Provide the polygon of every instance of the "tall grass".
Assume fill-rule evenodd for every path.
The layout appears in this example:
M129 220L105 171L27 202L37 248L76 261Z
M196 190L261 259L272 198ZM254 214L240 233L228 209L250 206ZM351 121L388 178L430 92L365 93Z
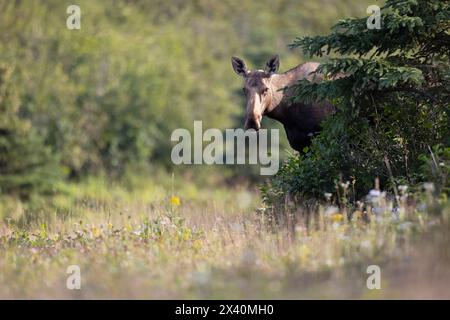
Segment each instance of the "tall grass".
M450 207L446 197L434 195L431 186L423 192L412 195L403 187L397 203L376 189L357 207L329 203L317 204L306 209L286 202L285 220L270 224L271 208L263 208L257 192L242 188L196 188L192 185L169 182L166 187L147 183L134 191L93 179L82 184L69 185L66 193L45 209L40 219L4 218L0 225L0 298L168 298L450 298L450 254L448 248L450 237ZM82 290L67 290L66 284L68 265L80 265L82 281ZM369 290L366 285L368 265L377 265L381 268L382 286L381 290Z

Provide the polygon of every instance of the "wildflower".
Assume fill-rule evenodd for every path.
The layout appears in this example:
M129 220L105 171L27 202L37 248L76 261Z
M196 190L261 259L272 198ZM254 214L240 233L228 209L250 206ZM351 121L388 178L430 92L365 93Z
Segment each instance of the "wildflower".
M334 222L340 222L344 220L344 216L340 213L335 213L330 216L330 219Z
M92 226L92 235L96 238L101 236L101 230L98 228L94 226L93 228Z
M192 244L193 249L197 251L201 249L202 245L202 244L201 240L197 239L198 240L195 240Z
M382 201L385 197L386 196L385 192L381 192L381 191L376 189L372 189L369 193L367 197L368 201L369 201L374 205L380 205L380 201Z
M170 203L174 206L178 206L182 203L181 202L180 198L176 196L172 196L170 199Z
M330 200L332 196L332 194L330 193L324 193L324 195L327 201L331 201Z
M186 241L190 239L192 234L192 232L190 228L185 228L183 231L182 236L184 241Z

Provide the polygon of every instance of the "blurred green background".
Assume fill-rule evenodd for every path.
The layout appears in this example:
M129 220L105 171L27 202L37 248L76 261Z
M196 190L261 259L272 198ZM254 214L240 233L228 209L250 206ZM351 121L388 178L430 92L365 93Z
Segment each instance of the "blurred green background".
M194 120L203 120L203 128L242 128L244 103L241 93L242 80L233 73L230 63L230 55L242 56L251 68L261 68L269 57L276 53L281 57L281 72L307 60L297 51L289 50L287 46L296 36L323 34L341 17L364 16L369 1L349 0L321 0L315 1L281 0L243 1L227 0L216 1L204 0L189 1L179 0L78 1L81 11L81 30L69 30L66 26L67 8L73 2L56 0L36 1L0 1L0 100L3 136L3 152L0 157L1 182L0 192L27 195L37 189L53 190L54 184L50 179L81 179L88 176L101 174L114 179L137 173L142 176L159 171L202 171L194 177L204 176L230 179L257 179L258 168L239 167L233 168L173 168L170 158L172 131L177 128L191 128ZM282 155L292 151L286 142L284 130L280 130ZM263 126L282 128L266 118Z

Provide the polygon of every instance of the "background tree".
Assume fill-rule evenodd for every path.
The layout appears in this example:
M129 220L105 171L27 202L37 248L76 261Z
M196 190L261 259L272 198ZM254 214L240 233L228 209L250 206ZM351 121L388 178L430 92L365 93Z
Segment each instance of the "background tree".
M171 132L180 127L191 128L194 120L202 120L205 128L227 128L242 127L243 107L242 84L231 69L229 60L232 55L245 56L253 68L261 68L268 57L279 52L285 71L302 60L285 46L299 31L303 34L317 34L328 29L332 21L346 13L365 12L367 4L359 0L324 0L309 2L294 0L262 0L257 2L248 0L192 1L94 1L82 0L77 3L82 9L81 30L67 30L65 22L67 3L56 0L38 0L33 2L15 1L0 1L0 59L6 64L15 67L11 80L21 100L20 114L30 121L34 129L59 154L61 164L73 179L103 173L111 177L120 177L130 168L142 174L143 170L177 169L170 166ZM248 174L248 168L238 167L238 175ZM225 171L221 168L218 175L222 176ZM264 123L265 127L273 124Z
M43 142L33 129L29 120L23 119L19 114L20 103L17 94L11 84L11 70L0 65L0 179L0 194L13 194L25 199L29 198L33 193L47 194L54 191L55 187L54 183L59 176L59 172L56 158L51 154L50 150Z

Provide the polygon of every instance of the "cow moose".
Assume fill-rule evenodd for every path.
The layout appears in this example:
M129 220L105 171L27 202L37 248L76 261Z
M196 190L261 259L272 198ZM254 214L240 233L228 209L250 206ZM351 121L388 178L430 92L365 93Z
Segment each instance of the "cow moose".
M324 101L310 103L292 102L290 91L282 89L292 86L299 80L304 79L311 81L319 81L323 80L323 76L319 74L312 74L320 64L316 62L307 62L299 65L283 73L278 74L279 64L279 57L278 54L267 61L266 66L264 70L249 70L243 60L237 57L232 57L232 67L236 73L244 78L244 86L243 90L246 97L245 129L253 129L257 131L261 128L261 122L263 115L283 123L290 146L297 151L301 152L305 147L310 145L312 136L321 130L320 123L326 118L335 112L335 108L331 103Z

